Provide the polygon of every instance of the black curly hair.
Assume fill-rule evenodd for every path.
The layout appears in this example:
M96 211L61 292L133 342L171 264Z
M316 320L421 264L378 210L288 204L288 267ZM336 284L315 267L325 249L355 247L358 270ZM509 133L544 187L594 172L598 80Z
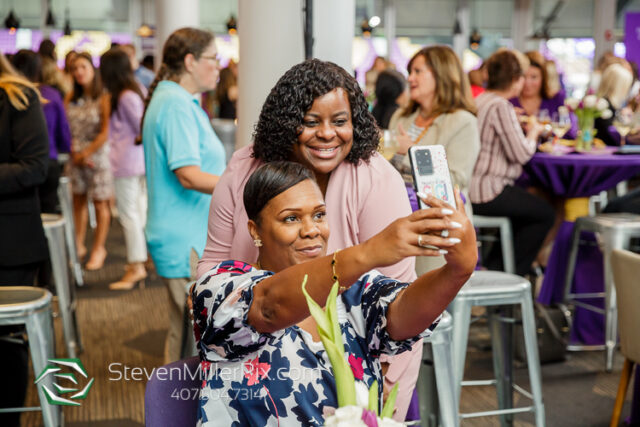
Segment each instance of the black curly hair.
M304 115L311 107L315 99L328 93L337 88L342 88L347 94L350 106L353 126L353 147L345 159L356 166L360 160L368 161L377 149L379 141L379 130L372 115L368 109L368 105L356 80L336 64L315 59L309 59L291 68L281 77L265 100L253 136L254 143L253 152L254 157L265 162L281 160L291 160L294 145L302 129Z

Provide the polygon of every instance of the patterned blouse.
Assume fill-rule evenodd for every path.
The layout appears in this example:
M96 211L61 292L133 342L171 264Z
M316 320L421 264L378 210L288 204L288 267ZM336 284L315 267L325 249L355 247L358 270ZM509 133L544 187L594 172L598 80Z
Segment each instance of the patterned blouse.
M224 261L201 277L193 291L194 331L202 363L201 368L206 374L200 392L199 425L251 426L317 426L323 424L325 410L337 407L335 383L328 358L321 343L313 341L310 334L296 325L271 334L258 332L248 322L248 314L253 298L253 288L274 273L255 269L251 265L237 261ZM386 311L398 293L409 285L386 277L374 270L361 276L348 290L338 297L337 304L338 317L349 362L356 379L365 382L368 387L377 379L382 398L382 378L379 358L380 354L396 354L409 350L415 341L430 335L438 320L420 335L404 341L393 341L386 332Z

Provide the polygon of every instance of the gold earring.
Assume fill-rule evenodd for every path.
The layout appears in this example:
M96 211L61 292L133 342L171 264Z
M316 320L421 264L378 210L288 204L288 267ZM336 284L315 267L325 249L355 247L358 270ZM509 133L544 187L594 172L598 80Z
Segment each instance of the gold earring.
M254 239L254 244L256 247L260 247L262 246L262 242L261 239L257 238L258 239Z

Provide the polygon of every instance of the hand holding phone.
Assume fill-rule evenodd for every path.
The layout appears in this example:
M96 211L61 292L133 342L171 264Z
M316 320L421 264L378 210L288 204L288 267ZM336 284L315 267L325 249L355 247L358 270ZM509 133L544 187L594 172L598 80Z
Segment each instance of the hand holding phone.
M443 145L421 146L412 146L409 150L409 154L416 193L421 193L427 195L432 195L441 200L455 207L456 203L451 179L445 151ZM420 198L419 200L421 208L428 208Z

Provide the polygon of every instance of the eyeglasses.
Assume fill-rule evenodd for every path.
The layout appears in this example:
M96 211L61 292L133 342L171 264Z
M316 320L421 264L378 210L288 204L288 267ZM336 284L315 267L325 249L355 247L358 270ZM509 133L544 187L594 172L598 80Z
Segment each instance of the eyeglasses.
M201 59L207 59L215 61L217 63L219 63L219 59L218 55L202 55L198 58Z

